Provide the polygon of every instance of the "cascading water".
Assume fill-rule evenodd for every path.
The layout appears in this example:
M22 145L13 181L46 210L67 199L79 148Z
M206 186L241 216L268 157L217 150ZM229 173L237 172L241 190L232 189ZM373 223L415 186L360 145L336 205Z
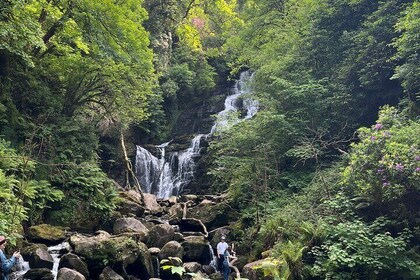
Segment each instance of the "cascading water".
M212 247L209 243L210 260L210 261L209 265L215 269L216 271L217 269L217 263L218 259L216 255L215 255Z
M253 78L254 74L249 71L241 72L240 79L236 81L233 94L226 97L224 105L225 105L224 110L218 113L217 118L215 123L211 129L210 135L212 135L218 131L227 127L229 127L243 120L239 116L239 110L240 108L238 100L244 96L247 97L243 99L243 108L247 113L244 119L248 119L254 116L257 112L259 107L259 103L257 100L253 99L248 96L252 93L250 84Z
M57 279L58 270L60 259L63 254L63 252L69 252L70 250L70 244L67 242L62 242L60 244L48 247L48 251L52 257L53 259L53 263L52 274L54 275L54 279Z
M140 183L144 189L145 192L155 194L160 198L165 198L171 195L179 193L185 185L189 184L194 177L194 169L195 165L194 158L195 157L200 155L200 142L204 134L199 134L193 139L189 148L183 151L172 153L167 160L165 156L165 148L169 143L165 143L161 145L157 146L159 153L159 159L143 148L137 145L136 164L136 173L139 177Z
M209 134L199 134L194 137L188 149L181 151L170 153L167 157L165 148L170 144L170 141L155 147L158 149L158 157L155 156L141 146L137 146L135 169L144 192L156 194L157 198L166 198L170 196L179 194L183 189L187 185L194 179L195 164L194 159L200 155L200 144L202 139L207 138L214 134L243 120L248 119L254 116L258 110L259 106L259 102L248 96L252 93L250 85L253 75L250 71L241 72L240 79L235 83L234 92L225 99L225 106L224 110L218 113L216 120ZM247 114L241 119L239 113L241 107ZM239 101L240 97L242 100L242 107Z
M9 279L12 280L18 280L23 279L23 275L30 269L29 267L29 263L25 261L24 260L22 256L18 259L18 260L15 266L15 271L9 275Z

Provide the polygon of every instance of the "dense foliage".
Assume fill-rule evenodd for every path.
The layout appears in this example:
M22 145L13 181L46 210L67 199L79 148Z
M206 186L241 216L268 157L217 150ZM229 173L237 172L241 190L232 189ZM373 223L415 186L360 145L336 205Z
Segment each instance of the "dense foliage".
M417 74L419 65L417 35L419 28L415 14L419 11L418 1L354 1L350 0L332 1L272 1L242 1L240 13L245 23L244 28L227 41L232 65L237 68L249 67L255 70L254 91L261 104L260 112L250 121L238 124L221 135L217 143L212 143L214 188L221 190L227 187L237 203L246 209L233 234L253 260L264 251L270 249L272 258L265 263L266 271L279 279L412 279L419 278L418 226L419 172L418 156L419 138ZM392 107L383 107L378 116L379 108L387 104L400 106L404 112ZM376 121L371 128L356 129L361 126L369 126ZM252 243L251 250L245 249Z
M109 175L128 186L131 182L122 176L121 166L130 167L123 141L130 142L129 132L136 131L140 142L166 140L176 132L182 113L212 99L216 91L228 84L227 80L247 68L253 72L252 91L260 105L259 112L251 119L238 123L216 135L210 145L207 157L212 191L227 191L242 214L230 233L238 242L238 252L250 261L269 255L262 267L277 279L420 279L419 255L420 141L420 88L420 2L416 0L123 0L9 0L0 2L0 206L0 233L17 239L25 226L45 222L92 230L112 216L118 202L115 184Z

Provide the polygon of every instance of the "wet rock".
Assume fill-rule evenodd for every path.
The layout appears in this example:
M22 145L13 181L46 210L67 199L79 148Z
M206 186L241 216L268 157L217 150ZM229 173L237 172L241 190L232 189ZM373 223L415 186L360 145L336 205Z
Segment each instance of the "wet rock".
M54 226L47 224L39 224L41 225L37 225L29 227L26 234L26 237L30 240L34 242L38 242L48 244L56 244L64 240L67 236L67 234L68 228L59 226Z
M80 259L80 257L74 254L70 253L63 255L60 259L59 265L58 267L59 269L63 268L67 268L75 270L82 274L87 279L89 279L89 273L88 268L86 263Z
M67 268L62 268L58 271L57 276L57 280L85 280L86 278L82 274L75 270Z
M53 259L48 250L47 246L43 244L33 244L23 248L21 251L22 257L29 262L30 267L34 269L37 268L43 268L52 269L53 267Z
M103 270L99 277L99 280L124 280L124 278L118 274L108 266L106 266Z
M179 257L181 260L184 254L184 250L180 243L176 241L171 241L167 243L166 243L160 251L159 254L159 259L167 259L170 257Z

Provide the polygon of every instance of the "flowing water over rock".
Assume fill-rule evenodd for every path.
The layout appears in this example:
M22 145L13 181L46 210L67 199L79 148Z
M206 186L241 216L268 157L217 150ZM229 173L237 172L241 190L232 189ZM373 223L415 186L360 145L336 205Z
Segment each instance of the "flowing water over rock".
M188 149L170 153L166 156L166 148L172 141L156 146L158 153L158 158L141 146L137 146L136 159L135 167L137 176L144 192L154 194L159 198L166 198L172 195L177 195L182 192L183 188L189 184L194 179L195 159L200 156L201 149L200 145L203 139L207 139L213 135L219 133L235 124L247 119L251 118L257 113L259 106L258 101L251 98L251 83L253 76L249 70L241 73L240 78L236 83L232 95L226 96L224 110L218 113L218 114L209 134L199 134L194 137ZM245 112L245 116L240 116Z
M52 272L54 276L54 280L55 279L57 278L58 270L60 259L63 254L63 253L68 252L71 250L70 245L68 242L64 242L57 245L48 247L48 251L51 255L53 259L54 263L53 264Z
M15 266L15 269L16 271L10 274L9 277L10 280L18 280L23 279L23 275L29 270L29 263L26 261L21 257L20 257L17 262Z

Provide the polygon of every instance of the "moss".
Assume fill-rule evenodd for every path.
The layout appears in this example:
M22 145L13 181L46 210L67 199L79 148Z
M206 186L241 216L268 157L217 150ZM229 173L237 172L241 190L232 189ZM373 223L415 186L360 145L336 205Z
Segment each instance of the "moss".
M58 226L54 226L47 224L39 224L41 225L32 226L28 228L27 235L28 238L37 241L51 241L51 242L64 240L66 237L66 233L68 229L69 228Z

